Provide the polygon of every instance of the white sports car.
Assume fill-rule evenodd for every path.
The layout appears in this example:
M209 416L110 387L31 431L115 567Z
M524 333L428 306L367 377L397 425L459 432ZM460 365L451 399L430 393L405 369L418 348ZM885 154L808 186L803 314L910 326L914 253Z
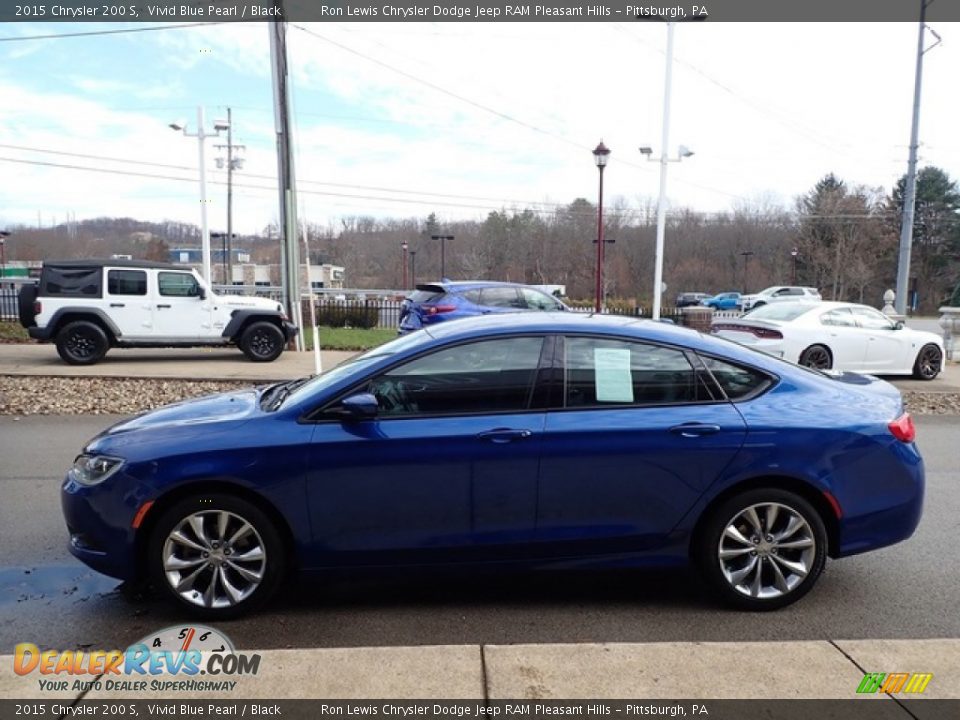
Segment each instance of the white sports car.
M783 302L760 307L736 320L719 319L712 324L712 333L801 365L822 370L832 369L882 375L910 375L923 380L932 380L941 372L944 354L943 338L933 333L909 329L873 308L864 305L840 302Z

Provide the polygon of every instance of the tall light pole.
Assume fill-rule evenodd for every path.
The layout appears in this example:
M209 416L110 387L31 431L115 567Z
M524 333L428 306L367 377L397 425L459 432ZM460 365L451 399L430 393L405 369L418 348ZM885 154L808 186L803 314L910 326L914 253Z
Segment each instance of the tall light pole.
M415 258L418 251L410 250L409 253L410 257L411 275L411 283L413 288L416 289L416 279Z
M406 240L401 242L402 258L402 290L405 291L408 289L408 273L407 258L409 246Z
M225 273L226 277L225 284L229 285L233 283L232 266L232 243L234 236L232 222L232 192L233 170L242 168L244 160L239 157L234 158L234 151L241 151L246 149L244 145L234 145L232 139L232 109L227 107L227 145L219 144L214 146L219 150L226 149L226 158L217 158L218 169L226 166L227 172L227 228L225 248Z
M448 240L455 240L455 235L431 235L431 239L437 240L441 240L441 280L445 279L446 275L445 270L445 242Z
M601 141L593 151L595 162L599 172L598 214L597 249L595 280L595 312L600 313L603 307L603 286L604 252L605 245L603 227L603 184L604 170L607 164L610 151Z
M797 285L797 268L798 258L799 252L797 248L793 248L790 253L792 257L793 262L792 273L792 283L794 286Z
M201 233L203 276L208 283L212 283L210 241L207 214L205 153L205 140L209 137L219 137L220 130L227 128L222 124L217 124L213 133L208 133L205 129L205 119L203 106L197 106L197 131L188 133L186 122L178 122L170 123L169 127L177 131L182 131L183 135L189 137L196 137L198 141L198 161L201 213Z
M940 37L931 28L930 33L937 39L929 48L924 48L926 26L925 21L927 6L934 0L920 0L920 9L919 28L911 136L905 188L903 199L903 208L896 289L895 308L898 314L905 315L907 306L916 194L916 175L920 105L922 81L923 57L925 53L940 43Z
M747 282L748 272L748 266L749 258L755 254L753 251L746 251L740 253L744 260L743 283L743 294L748 294L748 286Z

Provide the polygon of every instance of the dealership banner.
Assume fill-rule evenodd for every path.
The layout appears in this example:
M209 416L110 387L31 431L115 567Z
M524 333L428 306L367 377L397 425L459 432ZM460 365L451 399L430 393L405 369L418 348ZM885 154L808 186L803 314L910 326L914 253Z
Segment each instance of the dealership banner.
M912 717L927 720L954 720L960 716L960 700L925 700L898 702L888 698L849 700L505 700L269 700L207 700L183 698L175 700L146 700L14 701L0 700L0 718L31 718L41 720L60 718L172 718L178 720L201 718L285 718L289 720L321 720L325 718L374 717L380 720L444 720L470 718L533 720L552 718L708 718L712 720L751 720L763 718L782 720L896 720Z
M954 0L842 0L698 0L694 3L674 0L647 0L594 3L563 0L539 3L508 2L504 0L473 0L455 3L450 0L383 2L375 0L130 0L67 0L28 2L6 0L0 8L0 21L7 22L225 22L260 22L274 20L301 22L656 22L664 21L693 22L713 21L774 22L828 21L857 23L872 22L915 21L919 18L921 1L928 2L927 22L960 20L960 3Z

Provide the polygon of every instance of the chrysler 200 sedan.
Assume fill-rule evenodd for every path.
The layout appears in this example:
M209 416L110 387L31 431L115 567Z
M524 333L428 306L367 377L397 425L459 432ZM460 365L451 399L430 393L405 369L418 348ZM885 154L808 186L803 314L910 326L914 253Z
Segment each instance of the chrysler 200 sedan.
M851 374L826 375L687 328L628 318L547 313L469 319L411 333L314 378L181 402L119 423L93 439L78 456L61 489L72 554L100 572L123 579L147 579L184 607L209 617L227 617L251 610L268 599L284 575L293 571L476 564L535 568L638 567L696 563L717 595L739 609L764 610L786 606L811 590L829 557L838 558L890 545L910 536L920 520L925 472L898 390L876 378Z

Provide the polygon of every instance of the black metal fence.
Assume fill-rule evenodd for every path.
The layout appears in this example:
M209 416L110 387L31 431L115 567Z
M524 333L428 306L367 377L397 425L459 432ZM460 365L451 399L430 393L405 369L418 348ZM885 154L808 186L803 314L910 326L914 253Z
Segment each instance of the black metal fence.
M18 306L18 297L20 289L24 284L35 284L37 280L31 279L14 279L6 278L0 282L0 321L18 321L19 317Z

